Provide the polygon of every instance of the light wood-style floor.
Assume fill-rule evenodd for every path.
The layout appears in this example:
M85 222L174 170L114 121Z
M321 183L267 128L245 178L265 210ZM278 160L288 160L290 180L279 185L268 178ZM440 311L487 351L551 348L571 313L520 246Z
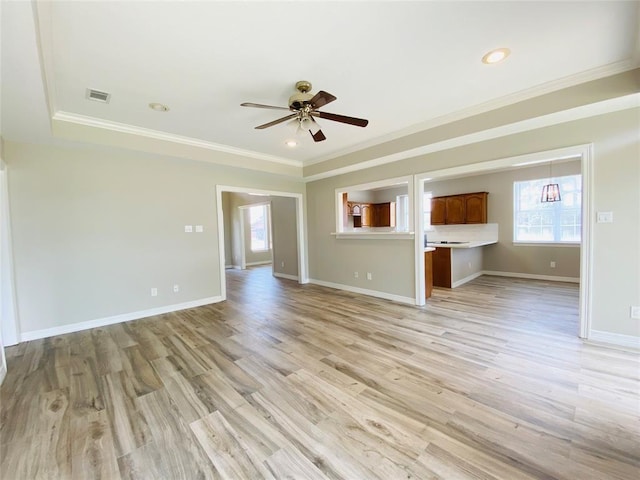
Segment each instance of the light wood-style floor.
M251 270L228 272L228 302L8 347L8 373L0 392L0 477L5 480L30 479L345 479L638 479L640 464L639 355L585 343L577 338L577 285L483 276L455 290L437 289L426 308L412 307L370 297L272 278L268 267Z

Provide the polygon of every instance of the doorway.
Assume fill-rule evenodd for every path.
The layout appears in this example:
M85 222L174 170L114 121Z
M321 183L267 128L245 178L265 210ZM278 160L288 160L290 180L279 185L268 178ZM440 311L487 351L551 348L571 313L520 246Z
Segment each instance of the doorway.
M585 339L589 339L591 327L591 294L592 276L590 259L592 255L592 232L591 217L593 209L592 202L592 179L593 161L592 144L586 144L549 151L540 152L491 161L427 172L415 176L414 217L416 228L415 243L416 305L425 305L425 287L423 254L424 240L422 233L425 229L424 213L424 200L425 184L431 181L473 176L547 163L554 161L573 159L579 159L582 178L582 210L581 235L579 259L579 329L578 336Z
M223 192L260 197L259 201L252 204L269 204L269 211L272 225L270 233L273 245L273 260L272 275L295 280L302 284L308 282L308 261L306 251L306 242L304 234L303 201L303 194L297 193L265 190L242 187L216 185L218 224L218 232L220 267L220 284L221 296L223 300L227 298L226 271L225 266L229 266L228 255L225 255L225 244L229 245L230 211L223 208ZM232 266L239 268L246 267L248 262L238 255L236 260L231 260ZM243 233L242 237L247 238Z

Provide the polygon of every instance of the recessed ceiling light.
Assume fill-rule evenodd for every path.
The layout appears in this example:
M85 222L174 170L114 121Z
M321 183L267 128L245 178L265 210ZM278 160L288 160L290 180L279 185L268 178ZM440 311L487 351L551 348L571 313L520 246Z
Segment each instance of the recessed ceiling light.
M493 64L501 62L509 56L511 52L509 48L501 48L490 51L482 57L482 62L486 64Z
M293 140L289 140L284 143L289 147L293 148L293 147L297 146L297 141Z
M153 102L155 103L149 103L149 108L151 108L153 110L161 112L165 112L169 110L169 107L163 104Z

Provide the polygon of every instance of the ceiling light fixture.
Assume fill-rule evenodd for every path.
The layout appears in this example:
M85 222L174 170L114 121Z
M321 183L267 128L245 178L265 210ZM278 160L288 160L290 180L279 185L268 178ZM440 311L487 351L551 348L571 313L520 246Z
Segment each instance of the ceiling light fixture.
M511 52L509 48L499 48L491 51L486 54L482 57L482 62L486 64L493 64L501 62L509 56Z
M169 111L169 107L163 104L154 102L153 103L149 103L149 108L150 108L155 111L162 112L164 112Z
M559 184L553 183L552 168L552 162L549 162L550 176L548 184L543 186L541 197L541 203L559 202L561 199Z
M293 148L293 147L297 146L297 142L294 140L287 140L285 143L287 146Z

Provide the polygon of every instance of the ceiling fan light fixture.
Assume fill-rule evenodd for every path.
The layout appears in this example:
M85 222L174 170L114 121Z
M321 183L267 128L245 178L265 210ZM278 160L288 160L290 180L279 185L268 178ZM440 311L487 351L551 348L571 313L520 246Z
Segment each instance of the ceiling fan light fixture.
M493 64L498 63L504 60L509 56L511 52L509 48L499 48L491 51L485 54L482 58L482 62L486 64Z
M297 141L293 140L287 140L285 143L288 147L293 148L297 146L298 145Z

